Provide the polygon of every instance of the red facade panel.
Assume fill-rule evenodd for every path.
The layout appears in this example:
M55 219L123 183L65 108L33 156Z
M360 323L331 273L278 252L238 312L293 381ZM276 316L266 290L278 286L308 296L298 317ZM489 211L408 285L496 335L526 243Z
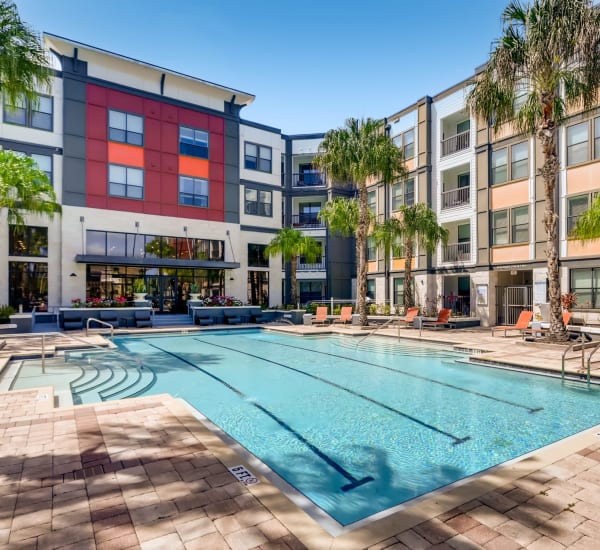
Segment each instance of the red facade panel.
M222 118L122 92L90 84L87 88L87 129L86 150L87 160L86 205L93 207L128 212L135 212L213 221L224 221L224 122ZM139 200L108 196L108 165L107 118L109 108L144 115L144 200ZM209 208L199 208L179 205L179 124L209 131Z

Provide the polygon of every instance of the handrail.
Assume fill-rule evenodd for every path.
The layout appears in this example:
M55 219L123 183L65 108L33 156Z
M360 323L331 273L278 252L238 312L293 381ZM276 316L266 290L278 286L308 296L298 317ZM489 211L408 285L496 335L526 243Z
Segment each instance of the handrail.
M113 325L109 323L93 317L91 317L87 319L86 324L86 335L87 337L89 333L90 323L91 322L93 321L105 326L110 327L110 336L113 337L114 335L114 327Z
M579 342L575 341L569 345L564 351L562 355L561 379L562 380L564 381L565 371L565 357L568 352ZM583 347L582 345L582 355L583 353Z
M595 346L593 350L590 353L588 357L587 364L587 382L588 386L590 385L591 375L591 359L593 355L600 347L600 341L598 341Z
M394 317L377 326L374 330L363 337L359 340L357 342L355 347L359 347L358 346L361 342L374 334L379 331L379 330L396 321L400 318L398 317Z

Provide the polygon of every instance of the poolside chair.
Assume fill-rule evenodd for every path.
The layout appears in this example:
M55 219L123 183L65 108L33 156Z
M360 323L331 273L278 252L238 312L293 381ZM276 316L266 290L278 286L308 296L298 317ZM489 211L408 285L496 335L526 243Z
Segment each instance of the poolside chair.
M540 327L538 328L527 328L522 330L522 334L525 339L526 335L532 336L536 335L539 336L543 336L549 329ZM566 311L562 313L563 324L566 328L570 321L572 316L571 312Z
M495 331L503 331L506 338L506 332L510 330L515 330L519 331L522 335L524 330L528 329L529 324L533 316L533 311L523 310L520 314L515 325L507 326L498 326L492 327L492 336L494 336Z
M343 323L344 325L347 323L352 321L352 307L350 306L345 306L341 308L340 317L336 319L333 320L333 324L339 323Z
M151 311L147 310L136 310L134 316L135 314L135 324L137 328L153 327L152 320L152 316Z
M429 328L436 329L445 328L449 327L449 320L451 313L451 309L443 308L438 312L438 317L436 321L426 321L421 324L421 328Z
M419 313L419 307L411 307L407 309L405 316L398 319L398 321L401 325L403 324L406 326L414 326L414 321L416 317Z
M312 324L320 324L324 325L329 323L328 314L328 310L326 306L318 306L315 315L312 320Z
M235 311L224 310L224 318L226 323L229 324L240 324L242 321L240 315Z

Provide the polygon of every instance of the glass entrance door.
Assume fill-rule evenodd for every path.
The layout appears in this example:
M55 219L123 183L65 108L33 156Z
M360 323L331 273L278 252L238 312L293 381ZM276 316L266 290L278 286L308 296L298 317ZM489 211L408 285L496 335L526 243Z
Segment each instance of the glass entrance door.
M180 309L183 301L182 291L176 275L147 275L148 299L152 300L152 305L157 313L175 313Z

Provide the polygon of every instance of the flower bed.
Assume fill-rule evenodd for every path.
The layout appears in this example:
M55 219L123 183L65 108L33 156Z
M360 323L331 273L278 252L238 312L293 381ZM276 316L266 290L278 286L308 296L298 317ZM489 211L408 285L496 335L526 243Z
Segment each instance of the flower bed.
M77 298L71 300L71 308L96 308L127 307L131 302L124 296L118 296L113 299L104 299L87 297L84 302L81 299Z
M239 299L235 297L231 296L211 296L199 300L203 305L205 307L217 307L238 306L242 306L243 302Z

